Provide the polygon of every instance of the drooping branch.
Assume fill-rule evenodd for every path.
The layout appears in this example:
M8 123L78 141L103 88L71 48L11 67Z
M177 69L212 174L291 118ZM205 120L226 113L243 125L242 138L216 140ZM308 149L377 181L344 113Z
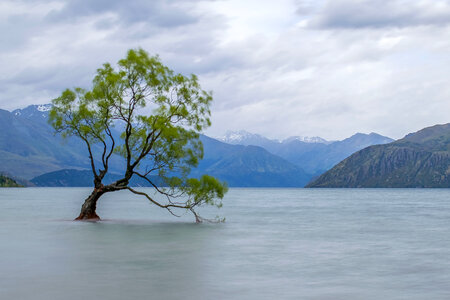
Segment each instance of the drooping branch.
M129 190L133 193L146 197L149 201L158 206L162 208L171 208L190 209L192 205L188 204L182 205L172 203L166 204L164 205L158 202L153 199L146 193L135 190L133 188L129 187L125 188Z
M189 210L194 216L197 224L198 223L202 223L203 221L212 222L210 223L219 222L223 221L221 220L216 220L216 221L208 219L203 218L193 209L201 202L199 201L195 202L191 204L187 204L183 205L171 203L165 205L158 202L151 197L146 193L138 191L130 187L125 188L127 189L133 193L139 195L146 197L150 202L156 205L161 208L168 210L171 214L175 216L180 217L180 216L173 213L172 208L184 209Z
M146 176L141 174L138 172L134 171L133 173L145 180L162 195L166 196L169 202L172 203L171 199L169 198L176 198L181 196L185 193L169 193L161 189L147 177Z

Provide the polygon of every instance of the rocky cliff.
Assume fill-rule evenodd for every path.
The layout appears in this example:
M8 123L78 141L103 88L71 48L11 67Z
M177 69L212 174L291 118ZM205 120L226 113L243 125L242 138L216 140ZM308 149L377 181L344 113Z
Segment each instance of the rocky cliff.
M314 181L308 184L307 187L341 187L345 188L368 187L396 187L400 188L423 187L450 187L450 124L431 126L421 130L395 142L383 145L371 146L357 152L341 162Z

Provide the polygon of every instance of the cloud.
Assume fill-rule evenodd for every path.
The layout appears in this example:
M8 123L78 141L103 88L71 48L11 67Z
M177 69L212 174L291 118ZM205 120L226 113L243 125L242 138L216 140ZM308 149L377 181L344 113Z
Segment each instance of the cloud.
M239 69L210 76L206 81L220 97L215 105L216 119L212 124L228 124L229 129L246 129L276 138L297 134L322 136L330 139L343 138L357 132L376 132L397 138L405 134L433 124L449 122L448 115L450 108L450 88L444 79L450 77L448 54L450 42L443 38L450 33L449 28L410 28L382 30L363 28L356 30L311 30L299 27L281 35L274 39L237 45L235 49L252 49L251 56L243 51L238 54L248 58L246 65Z
M1 10L0 31L7 41L0 46L0 63L3 67L0 76L0 103L3 108L11 109L29 104L30 98L42 103L48 102L66 87L81 86L88 87L95 70L103 63L108 61L113 63L122 57L129 48L143 47L152 54L160 54L166 64L180 72L203 72L209 69L220 69L220 65L229 65L236 61L223 51L215 51L215 33L219 25L220 17L195 11L196 1L77 1L31 1L25 2L13 1L0 3Z
M125 1L117 0L98 0L94 1L74 0L69 0L64 2L63 8L57 11L54 11L46 17L47 21L55 21L60 22L75 21L80 18L84 18L101 14L106 14L111 13L116 15L116 21L123 24L145 23L162 28L185 26L185 25L197 22L197 16L183 6L182 2L159 0L145 1L147 0L129 0Z
M180 0L128 1L29 0L25 1L1 1L0 6L0 32L6 40L0 47L0 109L13 109L36 103L47 103L64 89L76 86L88 87L97 68L104 62L116 63L131 48L142 47L152 54L159 54L163 62L177 72L198 74L203 88L214 91L212 114L213 125L207 133L214 136L230 130L244 129L275 138L297 135L321 136L330 139L345 138L357 132L378 132L395 138L429 125L448 122L450 90L447 80L450 76L450 28L447 24L448 1L413 1L407 5L402 1L353 1L279 0L276 5L270 0L184 1Z
M326 2L319 14L312 20L311 24L313 27L326 28L344 28L348 29L367 28L375 28L396 27L400 28L414 26L424 26L431 25L435 26L446 25L450 23L450 1L446 0L428 1L420 0L416 1L400 0L392 0L388 1L382 0L334 0Z

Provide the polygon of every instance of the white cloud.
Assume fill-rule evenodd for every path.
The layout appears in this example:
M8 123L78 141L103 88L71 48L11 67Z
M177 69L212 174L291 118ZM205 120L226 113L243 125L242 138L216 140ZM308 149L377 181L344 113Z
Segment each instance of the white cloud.
M376 132L397 138L407 133L433 124L449 122L450 100L450 87L447 82L450 77L450 45L447 12L449 1L418 1L406 7L401 0L389 2L373 1L279 1L276 5L271 1L154 1L129 0L127 6L121 1L114 1L107 5L74 1L47 1L2 2L0 12L0 32L12 40L0 47L0 108L12 109L34 103L46 103L67 87L88 86L95 70L105 61L114 62L124 55L127 49L140 46L152 53L159 53L163 61L176 71L198 74L205 89L214 90L213 125L207 132L212 135L220 135L229 129L244 129L276 138L298 135L320 136L330 139L344 138L356 132ZM391 9L382 20L373 5L383 5ZM356 10L367 17L364 23L358 19L348 20ZM132 13L139 9L145 12L135 19L131 18Z
M323 7L323 9L314 20L313 24L319 27L332 28L350 28L348 29L360 28L407 27L425 25L444 25L450 23L450 2L447 0L418 0L414 1L404 0L392 0L388 1L382 0L333 0L327 2Z

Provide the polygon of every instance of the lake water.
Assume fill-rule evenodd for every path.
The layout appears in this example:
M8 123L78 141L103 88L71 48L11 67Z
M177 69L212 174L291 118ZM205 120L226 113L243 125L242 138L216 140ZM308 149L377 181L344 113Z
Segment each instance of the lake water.
M231 189L224 199L224 207L220 210L206 209L203 216L219 215L227 218L224 224L195 224L190 214L178 219L140 198L125 192L110 194L99 201L98 213L105 221L94 223L72 222L89 190L84 188L29 188L25 189L0 189L0 299L334 299L450 299L450 189Z

